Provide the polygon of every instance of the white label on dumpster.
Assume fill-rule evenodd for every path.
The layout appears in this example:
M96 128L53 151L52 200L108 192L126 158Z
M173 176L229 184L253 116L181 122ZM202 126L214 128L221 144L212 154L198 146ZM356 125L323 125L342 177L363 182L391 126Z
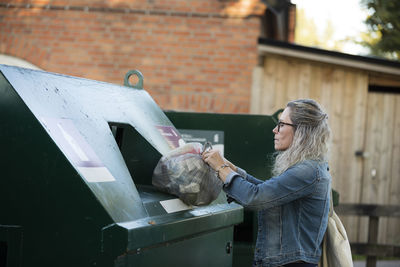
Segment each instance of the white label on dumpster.
M71 119L63 118L56 118L42 117L41 121L50 135L69 160L78 170L84 179L88 182L111 182L116 180L99 158L95 152L80 133Z
M106 167L78 167L77 169L81 172L82 176L89 182L108 182L115 181L115 179L113 176Z
M160 203L167 213L171 213L180 211L192 209L192 206L187 205L179 199L177 197L176 199L172 199L168 200L160 201Z

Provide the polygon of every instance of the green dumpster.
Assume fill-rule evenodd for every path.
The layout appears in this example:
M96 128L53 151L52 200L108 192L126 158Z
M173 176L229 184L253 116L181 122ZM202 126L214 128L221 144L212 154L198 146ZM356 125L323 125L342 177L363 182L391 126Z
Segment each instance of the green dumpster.
M155 190L151 184L151 174L160 157L178 145L182 140L174 126L145 90L56 74L0 65L0 145L2 149L0 161L1 166L0 191L0 266L213 266L232 266L233 226L243 221L243 208L235 203L228 204L223 193L210 205L199 207L186 206L175 197ZM144 83L138 73L139 81L134 87L140 87Z

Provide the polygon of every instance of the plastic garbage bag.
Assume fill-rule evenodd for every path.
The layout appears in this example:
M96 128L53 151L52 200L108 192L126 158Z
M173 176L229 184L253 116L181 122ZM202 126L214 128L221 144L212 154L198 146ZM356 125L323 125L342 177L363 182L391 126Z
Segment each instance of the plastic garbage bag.
M155 187L162 191L172 194L180 198L185 204L198 206L201 205L207 205L217 198L222 188L223 183L216 175L215 171L203 161L201 154L204 148L200 143L188 143L183 146L173 150L161 158L153 172L152 183Z

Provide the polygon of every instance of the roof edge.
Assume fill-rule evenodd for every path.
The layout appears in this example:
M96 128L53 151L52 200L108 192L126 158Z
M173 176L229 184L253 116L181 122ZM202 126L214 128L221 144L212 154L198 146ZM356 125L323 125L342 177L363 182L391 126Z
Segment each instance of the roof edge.
M380 72L395 75L400 75L400 62L377 58L349 54L333 51L310 47L264 38L258 38L258 50L260 54L277 54L321 62L339 65L361 69L376 72Z

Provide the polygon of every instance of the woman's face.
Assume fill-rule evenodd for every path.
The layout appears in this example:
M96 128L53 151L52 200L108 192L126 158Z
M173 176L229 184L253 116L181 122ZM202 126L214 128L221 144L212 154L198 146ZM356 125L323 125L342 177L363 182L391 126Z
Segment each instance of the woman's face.
M279 119L279 123L273 130L274 135L275 133L274 140L274 146L275 150L282 151L287 149L291 144L293 140L294 134L294 130L295 130L294 126L288 125L289 124L293 124L289 116L290 114L290 108L286 107L281 115Z

